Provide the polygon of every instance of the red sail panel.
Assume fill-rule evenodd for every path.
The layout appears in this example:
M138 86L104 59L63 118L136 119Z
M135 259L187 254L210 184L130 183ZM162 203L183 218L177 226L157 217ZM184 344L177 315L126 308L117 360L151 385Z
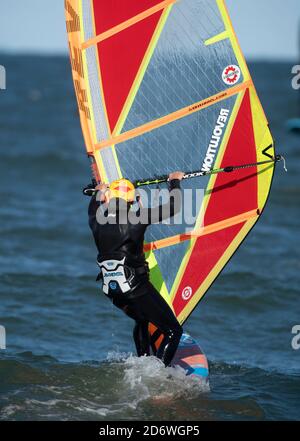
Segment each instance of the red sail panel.
M174 311L176 316L178 316L197 291L199 287L207 277L221 258L230 244L241 230L245 223L202 237L197 240L183 278L180 284L173 302Z
M208 207L205 216L204 224L209 225L238 215L258 208L258 195L257 168L242 169L232 174L222 173L217 176ZM245 94L238 114L222 161L221 168L232 165L255 163L257 158L252 115L249 89Z
M143 12L160 3L163 0L93 0L96 34L98 35L110 29L115 26L120 24L129 19Z
M216 179L205 215L204 225L210 225L258 208L258 198L257 168L241 169L233 175L224 173L219 174ZM231 243L242 229L243 223L206 236L200 237L196 242L187 267L173 302L174 309L177 317L194 295L201 285L220 260ZM221 167L225 167L231 165L256 162L256 151L249 91L247 90L244 97L231 134L222 162Z
M120 32L105 40L98 44L98 49L105 101L111 130L113 131L121 113L132 86L148 48L163 11L159 11L151 16Z

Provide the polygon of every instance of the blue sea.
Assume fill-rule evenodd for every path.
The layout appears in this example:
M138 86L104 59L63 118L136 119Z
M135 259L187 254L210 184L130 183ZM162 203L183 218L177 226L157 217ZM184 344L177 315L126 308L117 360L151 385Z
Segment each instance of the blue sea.
M180 372L167 370L154 358L135 358L132 337L132 323L104 298L95 281L97 270L95 263L96 251L87 223L87 200L80 191L90 178L78 116L68 57L13 56L1 54L0 63L7 68L7 90L0 93L0 324L6 328L7 348L0 351L0 420L300 420L300 352L292 348L292 328L300 323L300 181L300 136L287 131L285 121L300 115L299 94L291 88L291 63L251 63L250 68L277 143L277 150L287 157L288 173L278 164L270 200L261 220L186 324L185 330L198 340L209 360L211 373L209 389Z

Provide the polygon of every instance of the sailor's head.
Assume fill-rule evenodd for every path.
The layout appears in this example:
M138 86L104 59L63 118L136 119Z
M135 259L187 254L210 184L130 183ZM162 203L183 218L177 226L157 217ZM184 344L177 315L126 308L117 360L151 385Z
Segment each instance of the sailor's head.
M120 179L111 183L109 187L109 199L119 199L120 201L124 201L129 204L132 204L135 200L135 188L133 184L133 183L126 179Z

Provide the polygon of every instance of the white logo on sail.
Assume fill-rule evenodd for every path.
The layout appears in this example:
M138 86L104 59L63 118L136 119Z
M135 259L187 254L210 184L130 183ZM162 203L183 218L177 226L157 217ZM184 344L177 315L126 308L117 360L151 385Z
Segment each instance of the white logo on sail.
M202 172L208 172L212 169L218 149L220 145L224 130L229 117L230 111L227 109L221 109L216 125L214 129L213 133L204 161L202 168Z
M191 287L185 287L182 292L182 296L183 300L187 301L188 300L192 297L193 292Z
M222 74L222 78L225 84L229 85L233 85L237 83L240 79L241 75L241 71L239 67L235 65L229 65L224 69Z

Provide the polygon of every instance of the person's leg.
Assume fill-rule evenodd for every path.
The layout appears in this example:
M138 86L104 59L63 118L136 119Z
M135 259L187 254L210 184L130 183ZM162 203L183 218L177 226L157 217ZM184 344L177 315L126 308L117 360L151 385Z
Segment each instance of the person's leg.
M162 360L166 367L170 365L174 357L178 347L183 331L180 325L172 329L170 328L166 331L165 331L163 340L158 349L156 354L157 358Z
M120 309L129 317L133 319L136 323L133 330L133 337L135 344L138 357L145 356L150 356L150 338L148 330L148 322L144 320L142 316L140 316L139 312L139 308L134 308L134 303L130 300L121 299L115 298L113 301L114 305Z
M156 314L152 323L163 333L164 337L157 351L156 356L163 361L166 367L170 365L174 357L180 341L183 331L181 326L174 315L170 307L166 304L167 307L163 309L163 317ZM168 308L168 314L167 313L167 309ZM164 320L162 323L162 319Z
M156 356L162 360L165 366L169 366L174 356L180 341L183 330L169 306L152 285L149 283L147 287L147 294L140 298L135 299L133 303L133 309L137 311L138 310L139 315L143 317L145 321L153 323L164 335L163 340L157 352Z
M133 336L135 343L138 357L145 356L150 356L150 339L148 329L148 322L146 321L137 321L133 331Z

